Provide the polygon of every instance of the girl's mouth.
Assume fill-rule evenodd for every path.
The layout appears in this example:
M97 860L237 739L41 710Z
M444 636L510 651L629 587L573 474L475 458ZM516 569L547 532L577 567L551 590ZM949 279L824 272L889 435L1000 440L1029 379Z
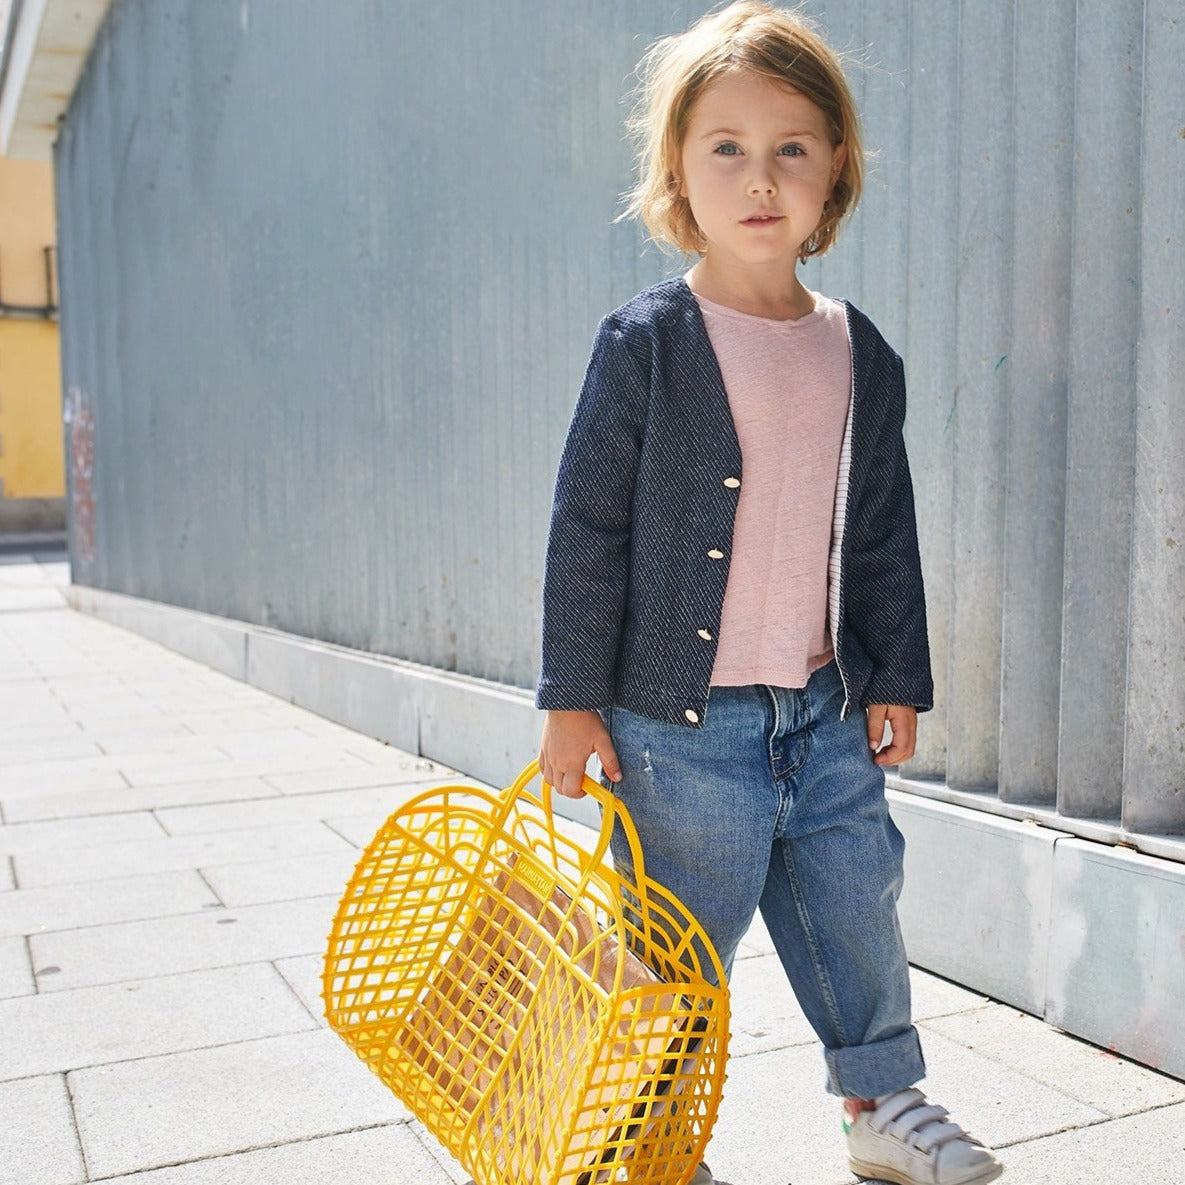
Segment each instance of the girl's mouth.
M771 214L755 214L743 220L742 224L747 226L758 227L770 226L781 220L782 216L770 213Z

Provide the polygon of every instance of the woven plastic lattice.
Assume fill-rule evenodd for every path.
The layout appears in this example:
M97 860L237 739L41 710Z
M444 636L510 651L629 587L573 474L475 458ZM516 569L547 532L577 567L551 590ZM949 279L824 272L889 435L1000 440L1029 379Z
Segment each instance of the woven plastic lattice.
M482 1185L679 1185L693 1175L715 1120L725 1075L729 1004L720 963L702 929L674 897L646 877L636 831L620 803L589 779L584 786L602 805L603 826L597 843L588 851L556 830L549 788L527 789L538 768L532 765L501 795L457 784L419 794L389 818L366 848L339 906L326 951L323 986L326 1015L332 1027ZM631 848L634 873L627 880L605 862L612 828L620 828Z

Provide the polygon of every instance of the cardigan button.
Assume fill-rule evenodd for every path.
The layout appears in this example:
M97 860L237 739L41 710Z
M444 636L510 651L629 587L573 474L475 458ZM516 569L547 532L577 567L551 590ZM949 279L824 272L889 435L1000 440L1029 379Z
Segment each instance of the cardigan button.
M712 635L710 631L706 629L700 629L696 631L700 638L706 641L712 641Z
M691 723L695 724L699 722L699 714L694 710L689 708L684 711L685 718Z
M735 477L731 476L723 479L723 484L726 488L733 489L739 488L741 484L740 480Z
M720 560L724 558L724 553L717 549L711 549L706 553L708 558L715 560Z

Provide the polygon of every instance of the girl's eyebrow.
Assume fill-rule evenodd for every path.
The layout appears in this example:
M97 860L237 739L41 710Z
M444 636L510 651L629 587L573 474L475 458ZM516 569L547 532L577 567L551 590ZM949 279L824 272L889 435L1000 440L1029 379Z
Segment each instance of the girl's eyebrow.
M818 140L818 135L811 130L800 130L798 131L787 131L778 133L776 139L800 139L807 138ZM741 137L743 133L734 129L726 127L720 127L702 133L700 139L706 139L721 135L726 135L736 137Z

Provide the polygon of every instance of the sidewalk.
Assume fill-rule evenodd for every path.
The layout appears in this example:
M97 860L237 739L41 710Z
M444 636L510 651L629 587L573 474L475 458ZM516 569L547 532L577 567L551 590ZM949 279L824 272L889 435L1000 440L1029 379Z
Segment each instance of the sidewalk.
M64 606L65 564L0 553L0 1185L67 1185L91 1180L123 1185L447 1185L467 1179L319 1019L319 955L337 899L362 845L392 808L450 772L344 729ZM1185 1085L1060 1034L1042 1023L922 972L915 972L915 1010L931 1067L926 1089L1003 1155L1015 1185L1178 1185L1185 1180ZM763 934L754 931L733 976L734 1037L727 1094L709 1157L718 1177L738 1185L847 1185L838 1104L822 1094L822 1060Z

